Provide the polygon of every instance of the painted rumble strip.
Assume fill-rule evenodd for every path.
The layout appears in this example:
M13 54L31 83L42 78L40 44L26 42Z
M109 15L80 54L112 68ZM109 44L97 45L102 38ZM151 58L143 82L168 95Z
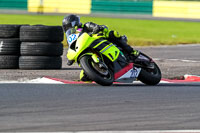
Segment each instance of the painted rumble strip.
M183 80L175 80L177 79L173 80L167 79L162 79L160 83L160 84L163 83L183 83L196 82L200 82L200 76L190 75L185 75ZM60 82L64 83L65 84L80 84L95 83L93 82L89 82L75 81L61 79L49 77L45 77L45 78ZM132 83L142 83L139 81L135 81ZM119 84L119 82L114 82L114 84Z
M95 84L95 82L89 82L75 81L62 79L50 77L41 77L43 78L39 78L31 80L11 81L0 81L0 84L8 83L10 84L14 83L15 85L15 83L34 84L92 84L90 83ZM159 84L166 83L172 83L170 84L177 83L187 83L196 82L200 82L200 76L192 75L185 75L182 80L178 80L174 79L173 80L169 79L162 79ZM134 81L133 84L144 84L139 81ZM124 83L114 82L114 84L122 84Z
M200 82L200 76L190 75L184 75L184 80L174 80L166 79L162 79L162 81L165 81L171 83L182 83L186 82L184 83L191 82Z

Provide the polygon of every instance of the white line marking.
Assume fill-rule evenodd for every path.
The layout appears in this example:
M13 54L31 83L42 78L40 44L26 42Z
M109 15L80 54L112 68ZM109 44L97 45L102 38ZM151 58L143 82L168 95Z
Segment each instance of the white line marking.
M21 79L23 80L11 81L0 81L0 83L13 83L13 84L17 83L21 83L24 84L22 83L27 84L38 84L36 83L43 84L65 84L59 81L57 81L43 77L41 78L39 78L31 80L25 80Z
M152 130L150 131L79 131L75 132L77 131L72 132L68 131L69 132L38 132L41 133L200 133L200 130ZM20 132L16 132L14 133L18 133Z
M179 59L166 59L154 58L154 60L159 61L163 60L170 61L178 61L185 62L196 63L200 63L200 61L191 60Z

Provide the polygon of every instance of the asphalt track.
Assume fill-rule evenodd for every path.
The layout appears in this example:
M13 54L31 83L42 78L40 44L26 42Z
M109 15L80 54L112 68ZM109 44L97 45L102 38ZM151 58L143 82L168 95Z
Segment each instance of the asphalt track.
M122 85L118 84L108 87L104 87L94 84L83 84L79 85L67 84L2 84L0 86L0 132L4 132L8 131L12 132L33 131L56 131L104 131L143 130L191 130L200 129L200 83L182 83L166 84L164 83L157 86L146 86L141 84L129 85Z
M145 86L141 84L129 85L115 85L108 87L104 87L94 84L82 84L80 85L66 84L0 84L0 132L4 132L8 131L12 132L31 131L82 131L102 131L143 130L191 130L200 129L200 108L199 104L200 98L200 83L175 83L171 84L161 84L157 86ZM199 51L200 45L188 46L157 47L139 48L157 61L163 72L163 77L171 77L180 76L186 74L193 74L200 75L199 66L200 66ZM72 73L66 77L64 71L75 71L75 68L66 68L63 70L50 73L42 71L8 70L1 70L1 80L17 80L24 77L32 79L41 76L53 75L57 77L76 79L78 73ZM192 21L199 22L199 19L183 19L161 18L155 18L150 16L132 15L115 16L109 14L105 17L112 17L159 20L180 21ZM105 14L93 14L96 16L105 16ZM21 12L23 15L23 13L27 14L27 12ZM0 13L4 13L1 9ZM5 11L5 13L9 13L9 11ZM15 11L16 14L20 12Z
M6 80L19 80L19 77L30 77L30 79L40 76L50 76L57 77L69 80L70 79L77 79L78 71L77 69L65 67L65 69L53 71L45 71L5 70L1 70L0 99L0 132L4 132L8 131L12 132L33 131L38 131L42 132L51 131L101 131L148 130L195 130L200 129L200 83L175 83L167 84L163 83L157 86L147 86L140 84L129 85L127 84L122 85L118 84L108 87L104 87L94 84L20 84L1 84ZM199 66L200 66L199 51L200 45L186 45L182 46L169 46L158 47L138 48L154 58L161 68L164 77L169 77L180 76L186 74L193 74L200 75Z

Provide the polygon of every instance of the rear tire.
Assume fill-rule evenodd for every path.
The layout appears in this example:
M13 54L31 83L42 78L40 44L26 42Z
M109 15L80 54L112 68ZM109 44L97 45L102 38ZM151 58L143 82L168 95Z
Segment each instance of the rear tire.
M108 71L108 75L104 76L100 74L97 70L95 70L92 64L93 60L92 60L91 56L83 56L82 58L81 56L80 62L81 66L83 69L86 75L92 80L99 84L104 86L108 86L112 85L112 84L114 81L114 77L113 73L109 68Z
M142 82L147 85L156 85L160 82L161 78L161 72L159 68L155 62L154 64L155 68L153 70L149 69L150 70L142 68L140 73L138 77L138 79Z

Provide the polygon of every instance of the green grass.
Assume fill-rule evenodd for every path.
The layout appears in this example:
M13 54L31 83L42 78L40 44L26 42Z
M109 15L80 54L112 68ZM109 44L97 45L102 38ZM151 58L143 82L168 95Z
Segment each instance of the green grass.
M101 25L105 24L106 25L111 29L119 31L119 33L123 35L124 34L128 36L129 44L132 45L166 45L181 44L200 43L200 23L196 22L191 22L169 21L147 20L126 19L110 18L88 17L81 17L81 21L84 23L89 21L94 22ZM60 16L34 15L16 15L0 14L0 24L28 24L35 25L33 24L55 25L60 25L62 24L62 20L64 16Z

